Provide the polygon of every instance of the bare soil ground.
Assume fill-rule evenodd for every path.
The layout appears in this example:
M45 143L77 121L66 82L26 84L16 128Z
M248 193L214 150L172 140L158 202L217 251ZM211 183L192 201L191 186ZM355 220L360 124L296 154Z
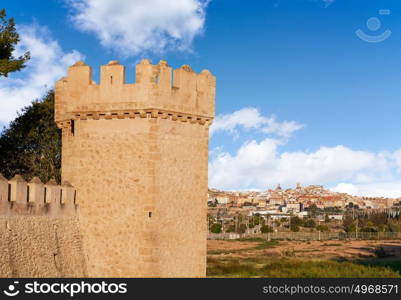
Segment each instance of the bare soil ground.
M261 243L256 241L230 241L208 240L208 253L212 256L217 255L243 257L263 256L268 257L276 257L289 256L298 258L348 260L377 257L378 250L387 255L394 257L401 257L401 240L372 240L350 241L312 241L308 242L294 241L280 241L277 245L265 247L256 247Z

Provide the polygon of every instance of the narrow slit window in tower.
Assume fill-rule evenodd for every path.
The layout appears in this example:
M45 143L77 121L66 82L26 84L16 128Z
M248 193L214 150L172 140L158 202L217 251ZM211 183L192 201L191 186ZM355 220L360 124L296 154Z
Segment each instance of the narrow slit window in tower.
M11 202L11 184L8 184L8 201Z
M74 136L75 134L75 120L71 120L71 135Z

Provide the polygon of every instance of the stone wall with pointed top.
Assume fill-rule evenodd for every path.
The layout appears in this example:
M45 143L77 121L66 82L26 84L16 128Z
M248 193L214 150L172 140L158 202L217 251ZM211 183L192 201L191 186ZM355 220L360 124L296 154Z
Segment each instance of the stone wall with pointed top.
M215 93L216 79L208 70L204 70L199 74L193 71L188 65L184 65L180 68L173 70L164 60L155 65L145 59L136 65L136 83L125 83L125 67L116 61L111 61L106 65L102 66L100 72L100 83L96 84L92 79L92 71L91 67L82 62L78 62L69 68L67 76L56 82L55 120L61 129L71 120L83 119L140 118L148 116L166 118L173 120L204 124L210 124L214 118L215 110Z
M174 71L164 60L155 65L144 59L136 67L135 83L126 83L124 66L113 60L101 67L99 84L92 80L92 68L80 61L68 68L68 75L57 82L55 90L55 121L62 130L62 179L71 182L78 190L79 216L89 277L202 277L206 275L206 245L207 231L206 214L209 125L213 122L215 111L215 78L207 69L197 74L187 64Z
M77 207L75 202L76 194L75 188L67 182L62 185L57 185L55 181L51 179L47 184L42 183L38 177L34 177L30 182L26 182L19 174L9 180L5 179L0 173L0 216L23 216L21 215L37 216L42 215L52 217L70 217L76 215Z
M78 220L76 215L77 207L75 203L76 192L74 188L67 182L60 186L53 181L43 184L37 176L27 183L19 174L9 180L0 175L0 277L82 277L87 275Z

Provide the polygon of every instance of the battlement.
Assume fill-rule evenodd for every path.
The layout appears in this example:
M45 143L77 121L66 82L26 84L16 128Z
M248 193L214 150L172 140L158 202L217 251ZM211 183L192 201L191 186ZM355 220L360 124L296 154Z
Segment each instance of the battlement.
M80 61L69 68L67 77L60 79L56 84L55 119L59 127L64 127L63 123L78 119L96 119L161 117L167 119L204 124L210 124L214 117L214 108L216 79L207 69L198 74L193 71L188 65L184 65L180 68L173 70L165 61L161 61L156 65L151 64L146 58L136 65L136 82L132 84L125 83L125 67L116 61L112 61L101 67L100 84L93 81L91 67Z
M74 215L76 211L76 205L75 201L76 195L76 191L72 185L66 182L62 185L57 185L53 179L44 185L38 177L34 177L30 182L26 182L20 175L16 175L12 179L8 180L0 174L0 216L25 215L48 215L52 217L69 216Z

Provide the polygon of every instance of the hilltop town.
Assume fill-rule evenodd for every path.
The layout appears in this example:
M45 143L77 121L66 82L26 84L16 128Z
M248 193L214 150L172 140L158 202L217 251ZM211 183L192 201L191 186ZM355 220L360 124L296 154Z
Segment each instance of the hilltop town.
M393 217L399 217L401 198L367 197L354 196L344 193L333 192L319 185L303 186L297 184L295 188L283 189L279 184L275 190L270 189L260 192L251 191L245 192L231 192L213 189L209 189L208 200L209 230L213 233L229 232L246 233L254 233L284 231L304 231L308 230L319 231L358 231L358 218L361 229L367 231L373 230L375 231L382 230L386 231L394 229L379 229L380 225L388 225ZM370 218L361 216L380 215L380 222L375 219L371 222ZM324 227L317 227L320 222L324 222ZM276 222L278 226L273 226Z
M295 188L291 188L285 189L281 188L279 183L275 190L270 189L260 192L251 191L247 192L232 192L214 189L209 189L208 198L209 207L246 208L254 207L256 210L276 212L292 212L294 213L301 212L312 205L316 205L316 207L321 209L330 208L336 208L343 209L350 205L354 205L361 209L384 209L392 207L400 202L401 198L369 197L362 197L354 196L344 193L333 192L319 185L312 185L304 187L298 183Z

